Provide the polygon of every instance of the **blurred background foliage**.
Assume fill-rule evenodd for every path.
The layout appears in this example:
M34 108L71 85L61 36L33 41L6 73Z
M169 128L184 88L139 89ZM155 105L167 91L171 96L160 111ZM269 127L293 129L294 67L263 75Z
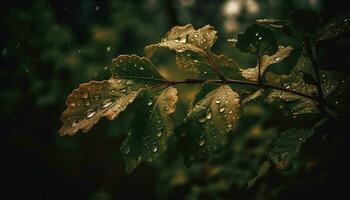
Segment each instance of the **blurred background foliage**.
M258 18L271 18L288 19L288 13L297 8L304 8L323 12L326 20L348 7L341 1L301 0L224 0L220 1L202 0L130 0L126 1L70 0L53 1L45 0L36 1L3 1L1 8L1 67L0 71L1 83L0 91L2 134L9 142L5 158L6 183L11 189L6 191L15 199L22 197L34 197L38 199L87 199L96 200L119 199L302 199L309 197L321 197L324 193L323 183L333 183L325 177L331 172L326 166L314 166L320 158L319 152L311 155L312 160L301 157L289 168L281 172L274 169L251 189L247 189L247 182L255 176L266 157L266 150L280 131L297 123L307 123L307 121L295 119L285 119L283 109L257 102L246 107L239 134L235 135L231 144L220 153L213 156L207 162L188 168L183 165L183 161L175 146L175 138L172 138L170 148L154 166L143 165L135 170L131 175L125 175L124 164L119 148L126 135L127 125L133 117L132 112L126 112L117 120L111 123L104 119L87 134L79 134L74 137L59 138L57 131L61 125L60 114L65 108L65 100L68 94L81 83L109 78L110 60L120 54L133 54L144 55L143 50L146 45L157 42L173 26L191 23L197 28L210 24L217 28L219 38L214 47L214 52L226 54L242 65L248 67L254 66L256 61L254 56L242 53L230 46L227 40L233 38ZM176 80L190 78L192 74L176 69L173 53L161 52L154 60L163 76ZM177 113L174 117L176 123L183 119L196 89L179 86L181 100L177 106ZM274 69L281 73L294 60L288 60ZM345 60L339 60L344 68L349 62ZM327 156L333 157L332 150Z

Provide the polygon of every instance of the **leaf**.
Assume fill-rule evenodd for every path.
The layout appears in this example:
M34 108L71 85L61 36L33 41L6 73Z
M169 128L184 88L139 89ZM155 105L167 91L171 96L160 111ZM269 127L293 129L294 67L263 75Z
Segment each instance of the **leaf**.
M172 28L158 44L153 44L146 46L145 51L146 57L150 58L158 48L167 48L171 50L175 50L177 52L191 51L199 53L203 53L205 51L209 50L215 42L217 38L215 30L213 26L207 25L197 30L190 24L183 26L176 26Z
M267 173L270 168L270 166L271 166L269 161L264 161L262 165L258 171L256 176L248 181L247 185L247 189L248 189L255 185L256 181Z
M290 111L295 115L306 114L319 113L318 104L316 101L288 92L280 90L271 90L270 94L267 96L266 100L270 103L277 100L287 102L289 103ZM274 81L273 80L274 84L280 85L285 88L289 90L295 91L301 93L311 96L317 95L317 90L316 86L305 83L303 79L303 75L300 71L299 73L294 72L288 76L282 76L269 72L266 76L269 81L267 82L272 82L271 79L275 79L275 80L279 79L278 81ZM277 77L279 78L272 78Z
M80 130L86 132L90 130L94 124L95 124L103 117L113 120L118 116L120 112L124 111L128 105L134 101L141 91L140 88L138 89L133 88L127 84L128 80L114 79L99 81L92 81L88 83L81 84L78 89L74 90L67 98L67 109L62 113L61 118L63 124L59 132L61 136L66 135L73 135Z
M61 136L68 134L69 135L73 135L80 130L86 132L91 129L93 125L99 121L104 116L111 120L115 119L119 114L120 112L124 111L129 104L133 102L136 97L140 94L142 90L147 88L156 84L162 84L165 80L157 71L153 65L148 59L139 57L135 55L130 56L126 55L121 55L114 59L113 58L112 78L104 81L92 81L88 83L82 84L68 96L67 101L68 108L62 113L61 118L63 125L59 132Z
M178 99L177 94L177 90L171 86L158 93L151 95L150 93L146 93L135 102L138 106L138 113L136 119L132 120L134 121L128 136L122 144L121 149L126 165L126 172L130 173L143 161L149 164L156 160L162 153L166 151L168 139L173 135L174 126L170 117L170 114L174 113L176 108L175 105Z
M222 73L228 78L241 78L238 69L238 63L224 55L218 55L208 52L207 52L206 56L194 52L187 51L183 53L177 53L176 58L176 62L178 66L187 71L194 72L198 75L196 77L208 79L213 78L217 78L217 74L211 68L212 62L216 63L220 68ZM207 56L210 56L210 61Z
M151 61L150 62L147 58L136 56L138 55L121 55L112 60L112 76L113 78L126 79L130 80L130 83L135 82L145 84L149 84L162 82L166 79L161 76Z
M178 145L183 154L186 165L190 165L197 162L202 161L208 158L210 153L218 152L226 145L229 143L230 133L236 129L238 120L241 116L242 110L240 102L239 95L235 92L227 85L223 85L208 94L201 100L197 102L188 114L188 116L180 126L175 130L178 137Z
M273 31L263 26L256 24L254 24L249 27L246 30L243 34L239 34L237 39L238 39L236 46L240 51L254 54L258 56L265 55L273 55L278 49L276 41L274 36Z
M260 62L261 77L262 76L263 76L268 67L273 64L280 62L289 56L293 50L294 49L290 46L279 46L278 49L278 51L274 54L270 56L266 55L261 56L259 60ZM240 69L241 73L242 76L247 79L253 81L258 81L258 68L259 62L258 64L255 68Z
M337 17L321 28L318 32L318 42L323 44L341 37L344 36L349 36L350 34L350 13L342 13L337 16Z
M313 131L308 130L304 129L299 129L294 128L281 132L281 133L277 139L273 144L271 149L269 150L268 155L269 159L275 164L278 169L282 169L288 166L293 159L298 156L301 146L306 140L308 138L313 134Z

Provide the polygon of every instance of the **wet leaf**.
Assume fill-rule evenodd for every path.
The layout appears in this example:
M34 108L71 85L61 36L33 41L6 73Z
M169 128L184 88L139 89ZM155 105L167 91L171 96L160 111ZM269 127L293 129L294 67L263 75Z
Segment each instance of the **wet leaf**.
M126 172L130 173L143 161L149 164L154 162L162 153L166 151L169 137L172 136L174 127L171 119L170 114L174 113L176 108L175 105L178 99L177 94L177 90L171 86L155 94L150 93L146 93L135 101L138 106L138 113L136 117L133 121L130 132L121 146L121 151L126 163Z
M82 84L68 96L67 101L68 108L62 113L61 118L63 125L60 131L60 135L73 135L80 130L86 132L104 116L111 120L115 119L119 114L120 112L124 111L129 104L133 102L136 97L140 94L142 90L154 85L163 83L165 79L159 74L153 65L148 59L139 57L135 55L121 55L114 59L113 58L112 78L104 81L92 81L88 83Z
M257 19L256 22L257 24L268 27L278 30L280 30L287 25L288 25L288 22L284 20L282 20L271 18L265 18L263 19Z
M254 54L258 56L265 55L273 55L278 49L276 41L274 36L273 31L263 26L256 24L254 24L249 27L246 30L243 34L239 34L238 36L238 40L236 44L236 46L240 51Z
M261 96L262 96L264 90L262 89L260 89L258 90L253 93L249 95L245 98L243 99L242 104L244 106L245 106L250 103L252 102Z
M350 34L350 13L342 13L337 16L337 17L327 24L321 28L318 32L318 42L321 43L326 43L335 39L339 38L343 36L349 36Z
M183 154L186 165L190 165L197 162L202 161L208 158L210 153L218 152L229 143L230 133L236 129L238 120L240 118L242 111L239 95L227 85L223 85L207 94L203 99L197 102L188 114L188 116L180 126L175 130L178 137L178 145Z
M282 169L288 166L291 161L296 157L297 157L300 151L301 146L306 140L308 138L313 134L313 131L304 129L299 129L293 128L285 131L281 132L279 136L273 144L271 149L269 150L268 155L269 159L275 164L278 169Z
M241 78L239 71L238 72L239 67L238 63L224 55L218 55L208 52L205 56L201 54L194 52L187 51L183 53L177 53L176 58L176 62L178 66L187 71L195 72L198 78L204 78L208 79L213 78L217 78L217 74L211 68L212 62L216 63L220 68L222 73L228 78ZM210 60L208 57L206 56L210 56Z
M264 76L264 74L269 66L276 63L280 62L289 56L293 50L294 49L290 46L279 46L278 49L278 51L274 54L270 56L266 55L261 56L260 58L260 62L261 76ZM247 79L253 81L258 81L258 66L254 67L255 68L240 69L241 73L242 76Z
M134 101L141 91L141 88L134 88L126 84L128 80L114 79L99 81L92 81L88 83L81 84L78 89L74 90L67 98L67 109L62 113L61 118L63 124L59 132L61 136L66 135L73 135L80 130L86 132L90 130L94 124L95 124L103 117L113 120L118 116L120 112L124 111L128 105Z
M130 80L130 84L132 82L136 82L140 84L150 84L162 82L165 80L159 73L151 61L150 61L146 58L137 56L137 55L121 55L112 60L112 76L113 78L126 79Z
M157 44L153 44L146 46L145 51L146 57L150 58L158 48L167 48L171 50L174 50L179 53L186 51L191 51L199 53L203 53L205 51L210 50L210 49L217 39L216 32L213 26L207 25L197 30L190 24L188 24L184 26L176 26L169 31L161 41L161 42Z

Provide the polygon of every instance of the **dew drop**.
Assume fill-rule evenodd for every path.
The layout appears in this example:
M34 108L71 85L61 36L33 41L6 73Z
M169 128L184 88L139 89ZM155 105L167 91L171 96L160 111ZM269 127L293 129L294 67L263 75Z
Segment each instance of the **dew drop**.
M96 113L97 112L93 109L90 109L88 110L86 116L87 114L86 118L90 118L94 116Z
M113 89L109 92L114 93L116 92L115 89ZM120 81L121 81L121 80L120 79Z
M196 59L192 61L196 62L194 63L198 63L198 60Z
M227 107L220 107L219 110L220 113L224 112L226 108Z
M145 69L141 66L139 69L140 69L141 71Z
M207 119L207 116L206 115L200 118L198 118L198 120L200 123L204 123Z
M162 135L162 132L160 131L159 130L156 134L156 135L159 139Z
M84 105L87 106L91 105L90 104L90 101L87 99L84 100Z
M125 145L124 150L125 154L129 154L131 149L129 145Z
M275 61L279 61L280 59L280 57L277 57L275 60Z
M216 104L220 104L221 102L220 98L219 100L218 98L215 102Z
M205 142L204 138L203 138L198 141L198 145L201 147L204 146Z
M88 94L89 93L85 92L82 94L82 98L88 98Z
M147 102L147 105L150 106L154 103L150 100L150 101Z
M152 150L153 152L157 152L158 151L158 147L156 146L154 146Z
M124 93L128 90L126 88L122 88L121 90L120 88L120 92Z
M75 121L73 121L71 127L75 127L77 124L77 122Z
M206 116L206 120L207 118L208 120L211 119L212 115L211 111L209 111Z
M76 105L75 101L73 101L68 104L72 107L74 107Z
M233 128L232 127L232 124L228 124L227 127L229 129Z
M262 37L259 37L258 40L262 40Z
M108 99L103 102L102 108L105 108L109 106L113 103L111 99Z
M107 53L108 52L112 49L111 48L109 45L106 49Z

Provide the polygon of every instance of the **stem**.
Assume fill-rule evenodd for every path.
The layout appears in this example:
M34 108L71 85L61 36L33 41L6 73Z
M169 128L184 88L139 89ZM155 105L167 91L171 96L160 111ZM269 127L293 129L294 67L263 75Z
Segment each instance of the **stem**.
M315 72L317 85L316 85L318 92L318 96L323 99L324 98L322 89L321 85L320 76L319 67L317 62L313 54L313 52L310 43L310 39L307 37L305 40L305 46L309 57L311 61Z
M284 88L279 86L264 83L254 82L256 81L237 80L233 79L219 80L211 80L191 79L185 79L187 80L177 81L171 81L167 82L167 85L187 84L200 84L208 82L213 82L219 84L233 84L248 85L262 88L266 88L279 90L297 95L313 100L318 102L319 100L318 98L302 93Z

